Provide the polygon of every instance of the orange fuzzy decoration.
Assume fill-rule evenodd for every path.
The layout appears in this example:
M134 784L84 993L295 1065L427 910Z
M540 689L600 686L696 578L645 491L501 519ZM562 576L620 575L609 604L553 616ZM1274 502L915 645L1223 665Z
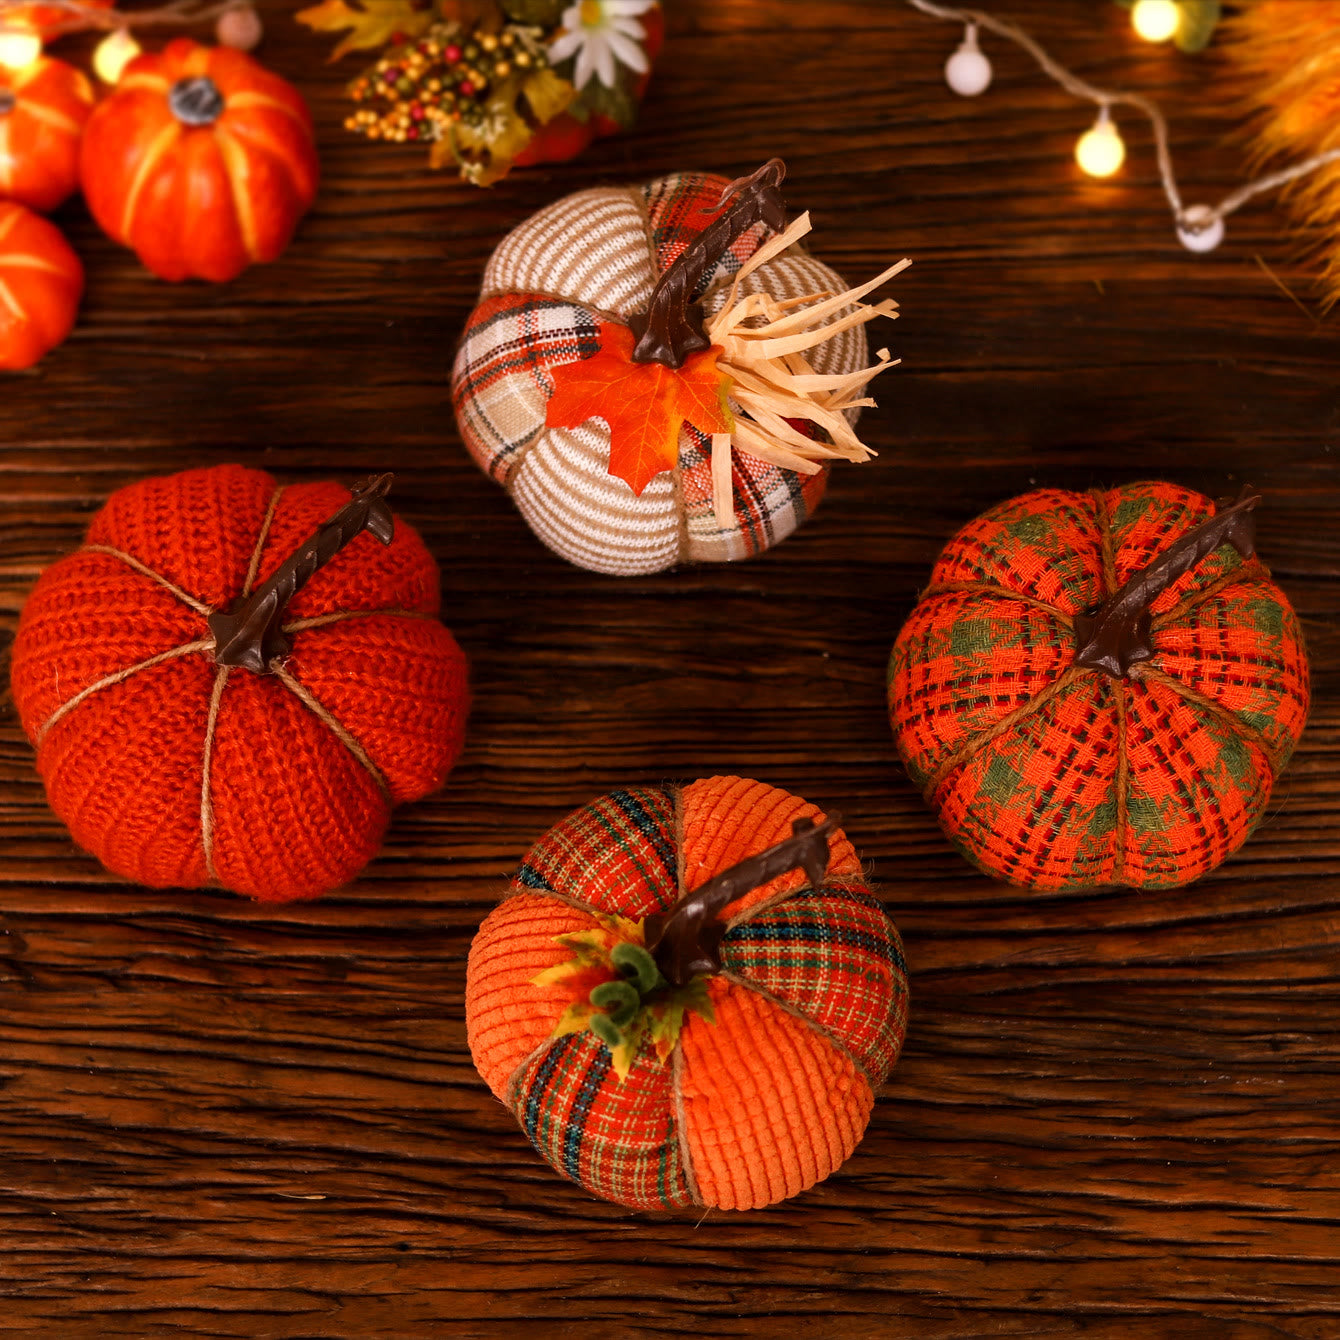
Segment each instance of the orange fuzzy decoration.
M81 154L82 185L91 212L109 237L135 250L141 261L160 278L175 281L193 277L219 282L232 279L250 264L274 261L283 251L316 193L318 167L310 115L298 90L245 54L227 47L210 48L176 38L161 53L143 54L130 62L114 90L95 110L86 127Z
M1225 49L1254 112L1254 167L1281 167L1340 147L1340 12L1334 0L1255 0L1230 12L1224 20ZM1285 189L1296 223L1313 231L1324 254L1322 280L1328 308L1340 299L1340 248L1333 242L1340 217L1340 159L1324 165Z
M483 923L470 952L466 998L468 1042L480 1073L551 1165L595 1194L635 1208L713 1207L752 1210L795 1195L831 1174L851 1154L866 1128L876 1091L897 1057L906 1026L907 978L897 931L866 887L857 856L839 829L831 835L826 875L817 889L799 868L775 877L725 906L720 972L696 976L678 991L663 981L641 1003L651 1025L640 1046L613 1048L598 1035L588 991L616 979L608 947L633 945L645 958L645 917L667 911L714 876L790 837L794 819L824 820L817 808L778 788L736 777L716 777L686 786L630 789L609 794L568 817L531 848L513 882L511 894Z
M262 672L217 663L210 614L233 611L249 593L257 595L289 556L351 501L350 491L332 482L281 487L266 473L231 465L151 479L116 492L94 519L83 548L45 571L23 611L12 655L12 690L24 728L35 745L50 804L80 843L120 875L155 887L218 884L269 902L316 895L352 879L380 846L394 804L419 798L441 785L462 744L466 708L465 660L438 618L437 568L413 529L397 522L389 545L359 531L279 608L288 651Z
M77 188L79 179L79 143L94 100L90 83L82 72L63 61L43 58L20 70L10 70L0 65L0 197L12 199L42 212L56 208Z
M898 635L889 667L889 707L899 752L954 845L989 874L1043 892L1124 884L1149 889L1180 886L1206 873L1241 845L1263 814L1274 782L1301 734L1308 708L1308 668L1296 615L1241 532L1234 543L1217 531L1204 555L1153 598L1131 644L1141 653L1121 675L1085 662L1086 626L1193 530L1219 515L1210 499L1171 484L1153 482L1082 494L1047 488L1004 502L962 528L941 553L925 593Z

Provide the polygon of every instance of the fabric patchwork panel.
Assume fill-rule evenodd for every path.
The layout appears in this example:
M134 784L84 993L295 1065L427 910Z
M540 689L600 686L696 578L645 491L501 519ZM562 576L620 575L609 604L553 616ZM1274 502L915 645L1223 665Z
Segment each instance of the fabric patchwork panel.
M1271 773L1267 755L1218 714L1184 698L1171 686L1159 683L1131 684L1126 705L1126 744L1130 773L1124 879L1148 886L1177 886L1199 877L1239 847L1261 815L1271 790Z
M805 816L820 824L827 817L817 807L784 790L753 780L730 776L702 779L687 786L681 791L683 883L688 892L696 889L720 872L792 836L792 823ZM721 919L729 923L807 885L808 879L803 870L791 870L749 892L722 910ZM830 835L829 876L860 876L860 863L850 842L840 829Z
M675 826L675 794L671 788L631 788L610 793L569 815L541 838L529 851L516 876L516 883L525 888L555 891L601 911L636 919L670 907L678 897Z
M890 662L889 705L900 753L915 783L924 788L955 751L1031 701L1074 662L1075 641L1070 621L1027 602L969 591L956 591L928 597L915 607L899 634Z
M732 928L721 945L725 971L757 985L807 1016L838 1039L853 1054L874 1086L883 1082L898 1056L906 1030L908 993L906 967L898 933L879 902L858 882L825 885L820 891L801 893Z
M685 173L660 178L642 188L657 268L660 272L668 268L697 236L717 217L723 190L729 185L728 179L716 175ZM713 266L709 268L692 294L695 298L736 273L773 232L764 224L758 222L737 237Z
M754 556L791 535L817 507L827 485L828 466L811 476L780 468L732 447L731 461L733 524L719 527L714 507L711 471L711 438L687 423L681 433L679 457L681 491L687 530L687 557L693 561L732 561Z
M673 475L667 472L652 478L639 497L622 478L609 474L610 431L603 420L593 418L577 429L548 429L532 445L511 478L512 499L538 537L555 552L582 568L613 575L629 576L653 573L674 565L681 557L681 522Z
M849 1058L810 1024L744 986L713 978L709 982L716 1023L691 1014L681 1035L680 1091L686 1144L700 1201L729 1209L758 1209L804 1190L831 1174L851 1155L867 1125L873 1105L873 1090Z
M571 996L561 985L532 986L533 977L571 958L572 950L557 943L558 937L590 930L595 923L590 915L547 895L523 891L505 900L485 918L471 945L466 984L466 1012L469 1045L475 1065L497 1098L506 1102L510 1081L520 1063L549 1039Z
M504 484L524 449L545 429L546 405L555 388L547 369L593 356L598 350L598 317L583 307L531 294L517 293L486 298L475 310L463 336L453 372L453 395L458 424L466 445L479 467Z
M999 504L965 526L947 545L934 567L931 588L966 583L984 583L1041 601L1070 616L1098 602L1105 593L1099 536L1091 497L1062 490L1041 490Z
M1220 589L1183 611L1173 625L1155 628L1155 666L1236 716L1247 733L1264 744L1276 773L1284 767L1304 727L1309 705L1309 669L1297 617L1283 593L1267 579L1245 579Z
M582 304L625 318L646 309L655 280L640 192L635 188L596 188L571 194L533 215L507 235L493 253L484 272L483 295L511 292L544 294Z
M1118 733L1113 681L1104 675L1078 678L969 757L943 780L932 798L946 833L969 859L1008 881L1046 890L1101 885L1115 881L1115 783Z
M536 1149L555 1169L598 1196L643 1209L680 1208L693 1204L684 1172L675 1123L671 1068L645 1049L634 1061L627 1078L621 1081L613 1071L609 1049L589 1032L561 1037L522 1068L511 1087L510 1106Z

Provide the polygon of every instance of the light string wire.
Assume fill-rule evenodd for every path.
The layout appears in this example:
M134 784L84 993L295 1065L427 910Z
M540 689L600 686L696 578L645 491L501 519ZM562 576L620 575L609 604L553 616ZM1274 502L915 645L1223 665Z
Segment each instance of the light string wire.
M1057 62L1030 34L1011 21L986 12L942 5L932 0L906 0L912 7L930 16L986 29L1018 45L1032 56L1045 73L1074 96L1094 103L1105 110L1115 105L1129 105L1144 113L1152 125L1162 186L1178 229L1193 235L1205 232L1256 196L1296 180L1340 158L1340 147L1318 154L1295 165L1254 179L1226 196L1216 205L1183 206L1172 163L1167 122L1158 105L1142 95L1122 90L1106 90L1090 84Z
M41 0L41 8L60 13L65 16L43 25L47 38L53 38L81 31L107 31L132 27L161 26L189 26L209 22L232 10L252 6L253 0L175 0L158 7L139 10L124 10L116 8L97 8L77 0ZM0 32L32 31L28 24L4 22L9 14L17 18L25 11L34 8L33 0L0 0Z

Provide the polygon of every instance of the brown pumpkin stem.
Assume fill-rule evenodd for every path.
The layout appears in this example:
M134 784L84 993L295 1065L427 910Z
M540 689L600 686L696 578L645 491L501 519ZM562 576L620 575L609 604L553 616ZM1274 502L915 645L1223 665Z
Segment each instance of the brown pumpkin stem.
M1244 559L1254 555L1254 509L1262 498L1244 485L1235 503L1184 534L1148 566L1138 572L1092 614L1076 615L1073 624L1078 646L1074 663L1119 678L1129 675L1131 667L1154 656L1150 606L1175 581L1226 542L1231 544Z
M213 124L225 109L225 99L215 82L206 76L178 80L171 86L168 97L169 107L174 116L184 124L191 126L202 126Z
M5 88L0 90L0 117L8 116L14 110L17 104L17 97L12 89Z
M352 490L352 500L337 511L262 584L251 594L242 596L229 611L214 612L207 620L215 639L213 653L216 664L243 667L256 673L267 673L291 651L291 642L281 627L288 602L322 567L366 529L385 545L390 545L394 532L393 514L384 500L394 477L389 473L374 477Z
M628 323L637 338L632 357L636 363L658 362L673 369L680 368L689 354L710 347L702 312L692 298L701 280L737 237L760 220L779 233L786 228L786 208L778 190L786 174L785 163L775 157L751 174L728 184L716 208L733 199L732 207L703 229L657 280L645 313L635 315Z
M818 825L808 816L792 821L793 836L723 871L683 897L667 914L647 916L644 926L646 944L663 976L675 986L685 986L694 976L715 974L721 972L720 946L728 927L719 914L744 894L793 869L802 867L816 890L824 881L829 861L829 835L837 828L841 816L831 815Z

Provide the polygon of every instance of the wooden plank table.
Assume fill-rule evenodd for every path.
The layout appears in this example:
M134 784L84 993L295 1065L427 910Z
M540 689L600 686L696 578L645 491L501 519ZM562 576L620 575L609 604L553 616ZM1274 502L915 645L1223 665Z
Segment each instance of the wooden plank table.
M690 1335L1330 1337L1340 1335L1340 880L1340 486L1336 321L1322 319L1275 202L1248 207L1216 254L1194 258L1173 239L1145 125L1124 117L1130 164L1114 182L1081 180L1070 150L1092 117L1001 42L989 43L997 82L973 102L947 93L940 67L961 34L889 0L671 0L668 45L637 135L482 192L341 131L343 67L276 4L263 56L311 98L326 174L318 202L284 260L223 287L157 284L71 204L57 216L88 265L88 292L78 330L32 374L6 378L0 398L0 646L39 570L72 547L109 491L148 474L237 459L294 481L395 469L399 510L423 532L442 567L445 616L471 658L476 699L468 750L444 792L397 815L386 851L356 884L317 903L266 909L218 892L155 892L125 884L77 849L50 811L10 703L0 725L0 1332L52 1336ZM905 937L914 983L909 1041L855 1158L821 1187L769 1212L650 1215L599 1203L550 1172L476 1076L465 1043L461 994L469 938L529 843L567 811L611 787L723 773L754 775L841 811ZM1035 484L1082 488L1154 475L1222 496L1247 479L1264 490L1259 547L1301 613L1313 660L1316 705L1259 833L1226 865L1186 891L1038 898L986 880L953 853L896 760L884 709L884 660L942 542L968 517ZM621 581L581 572L548 553L462 451L450 411L448 363L489 251L505 230L566 191L693 166L738 174L776 153L789 162L788 200L814 212L813 250L855 281L904 253L916 264L891 287L905 314L888 336L904 366L885 376L865 428L879 461L836 471L826 505L800 534L758 561ZM1167 108L1188 199L1216 199L1242 178L1221 52L1194 58L1136 43L1119 8L1013 0L1009 10L1087 77L1152 92Z

